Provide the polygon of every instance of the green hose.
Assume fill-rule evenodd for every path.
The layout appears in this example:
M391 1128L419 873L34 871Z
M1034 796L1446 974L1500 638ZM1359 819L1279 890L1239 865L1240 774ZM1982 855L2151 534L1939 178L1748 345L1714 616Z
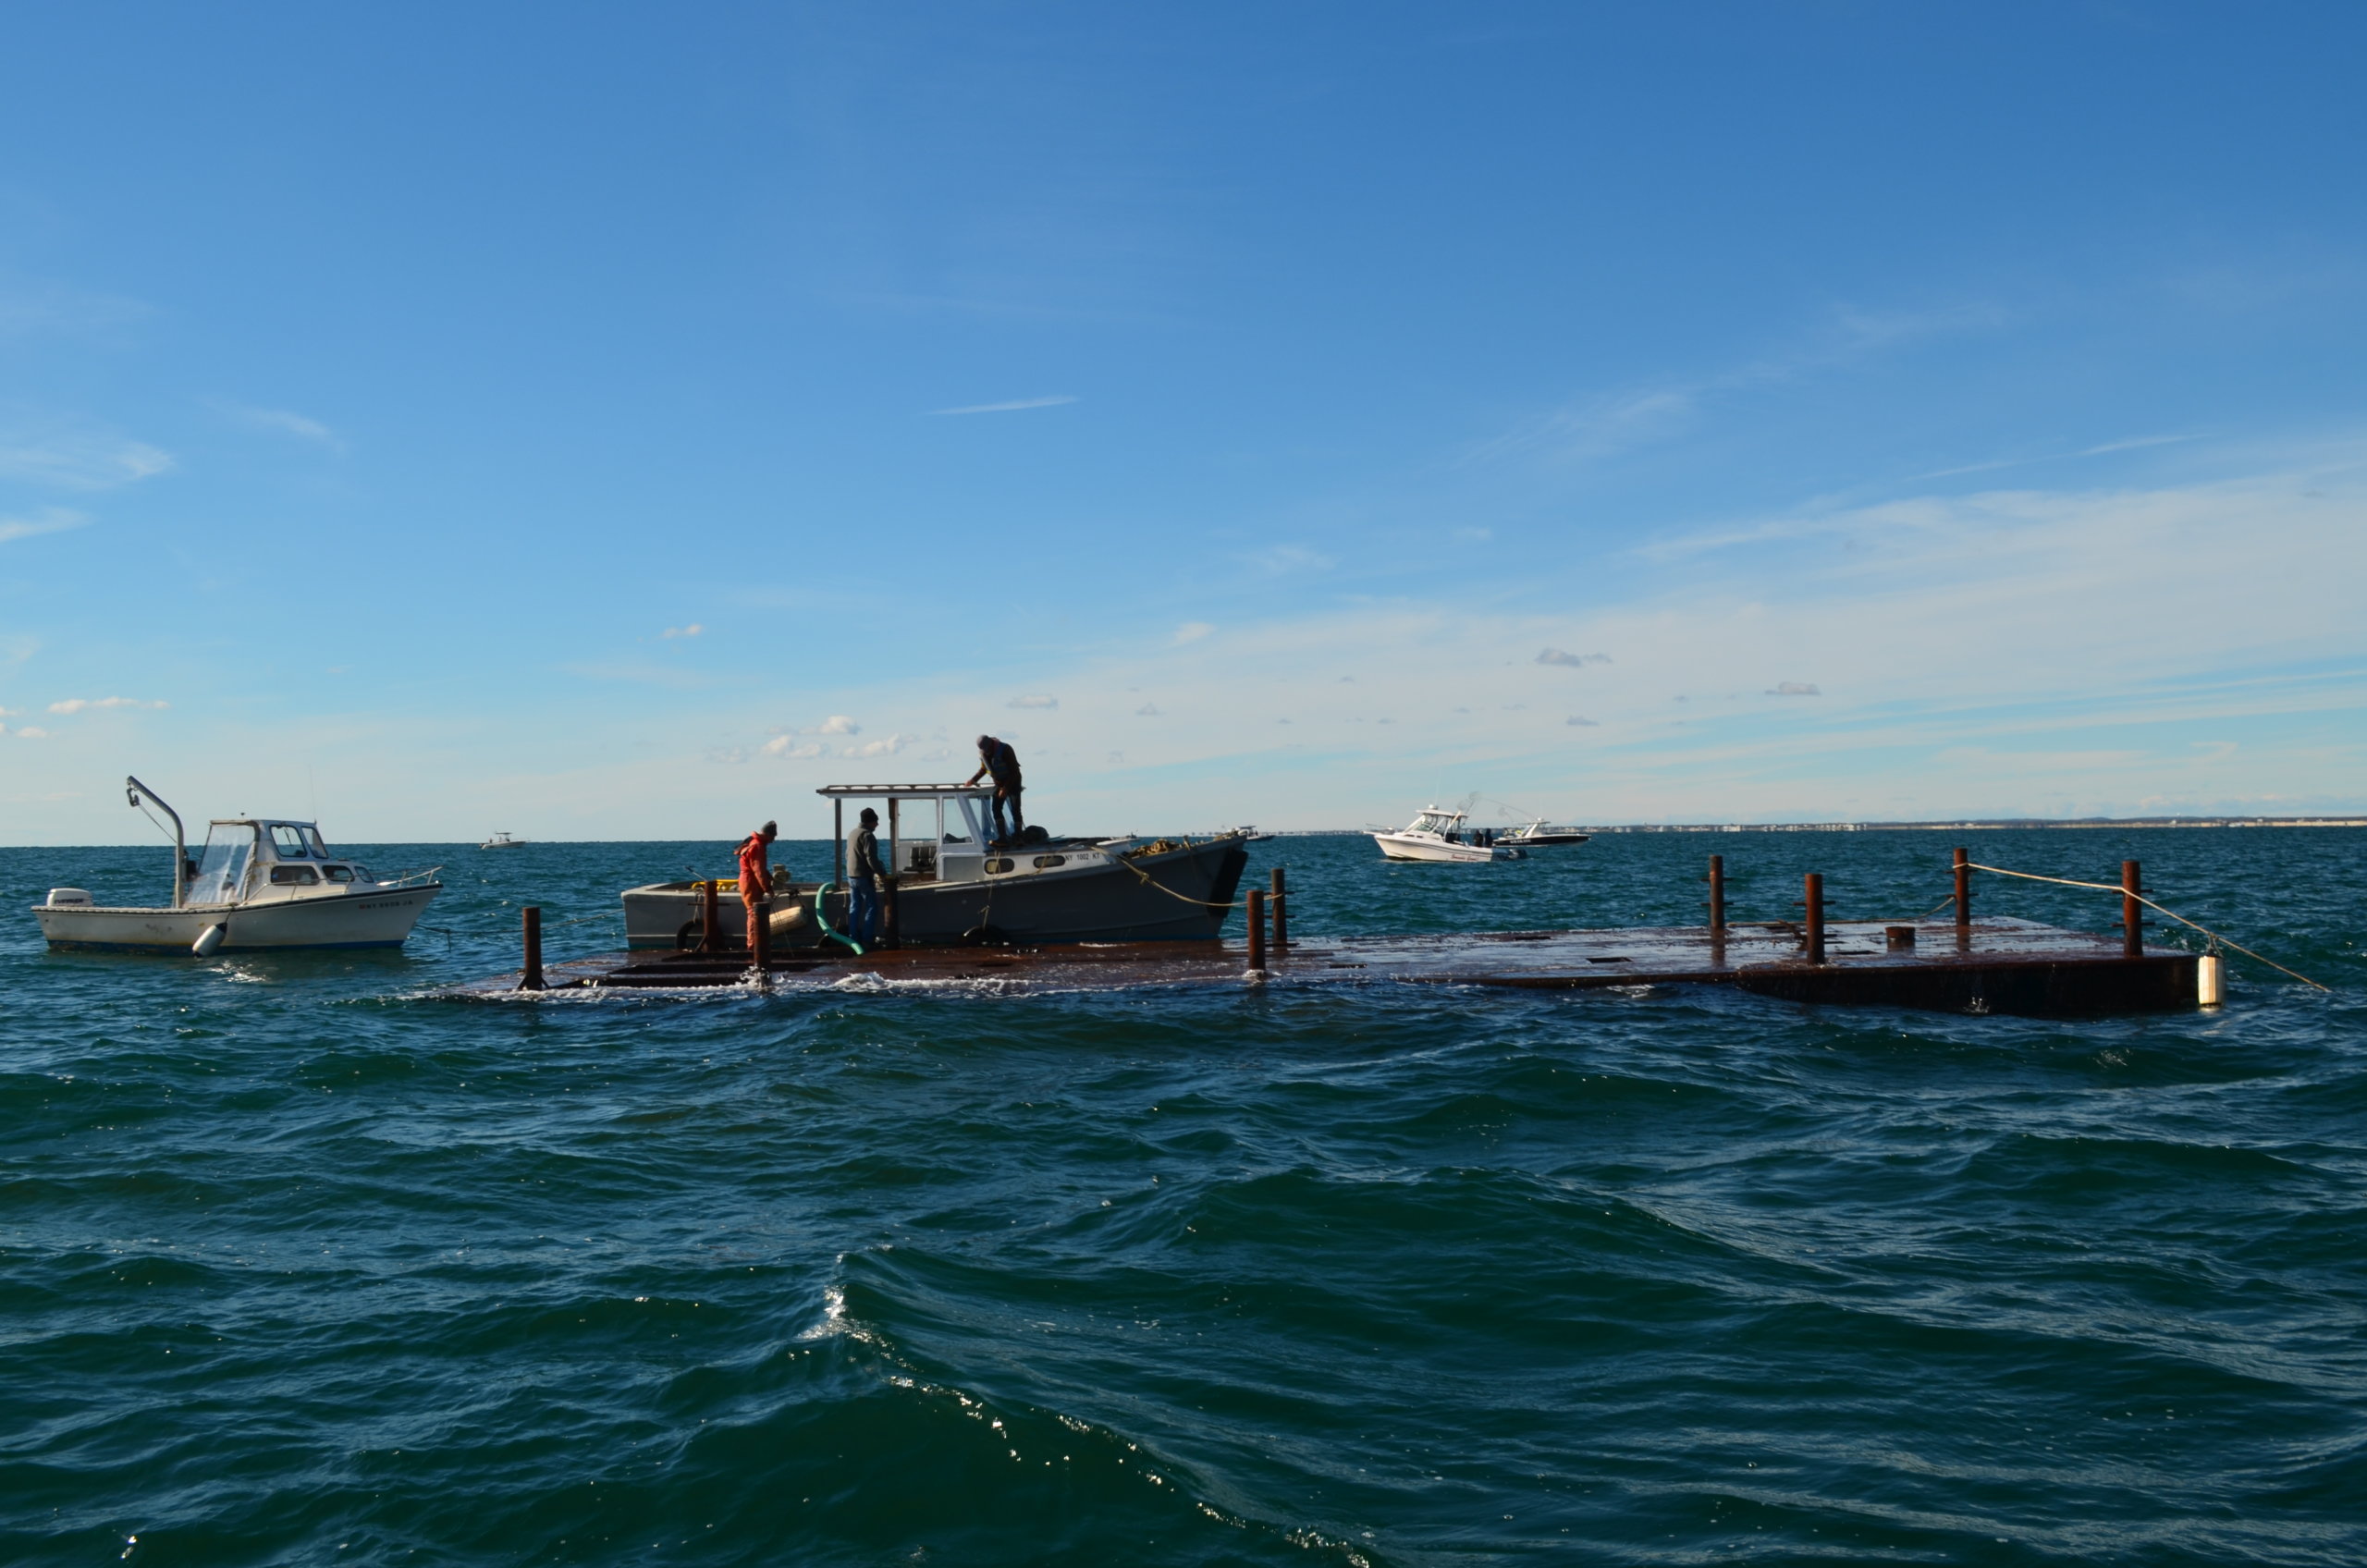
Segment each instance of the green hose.
M815 893L813 909L817 926L826 937L839 941L851 949L855 956L865 956L865 949L861 943L831 927L825 913L825 897L839 885L832 882L820 885Z

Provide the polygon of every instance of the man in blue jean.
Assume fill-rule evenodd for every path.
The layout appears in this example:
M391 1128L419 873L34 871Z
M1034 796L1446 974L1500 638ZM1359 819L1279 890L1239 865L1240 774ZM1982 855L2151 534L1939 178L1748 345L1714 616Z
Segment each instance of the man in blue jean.
M996 843L1010 843L1025 830L1020 804L1023 789L1022 770L1013 749L1008 742L987 734L977 737L981 764L965 783L975 785L981 776L991 774L995 789L990 806ZM1004 826L1004 807L1009 806L1009 827Z
M879 918L878 889L881 881L889 874L880 859L876 832L878 820L877 810L866 806L860 812L858 827L852 839L849 865L850 894L849 936L867 949L877 945Z

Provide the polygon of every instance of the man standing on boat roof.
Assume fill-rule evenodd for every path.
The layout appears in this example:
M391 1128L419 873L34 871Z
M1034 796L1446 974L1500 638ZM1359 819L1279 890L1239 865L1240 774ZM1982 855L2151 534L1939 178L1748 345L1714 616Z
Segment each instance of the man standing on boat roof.
M777 824L769 820L740 844L738 853L740 895L746 913L747 945L751 954L759 949L759 901L771 899L772 889L770 869L767 863L767 850L778 835Z
M877 945L879 914L878 889L889 870L881 864L876 834L878 818L876 809L865 807L860 813L858 827L852 837L849 863L850 901L849 916L850 937L867 949Z
M1009 842L1025 831L1021 807L1023 783L1021 768L1015 752L1008 742L983 733L976 741L982 762L964 785L975 785L982 775L992 774L994 791L990 806L997 842ZM1009 828L1004 827L1004 810L1006 800L1009 805Z

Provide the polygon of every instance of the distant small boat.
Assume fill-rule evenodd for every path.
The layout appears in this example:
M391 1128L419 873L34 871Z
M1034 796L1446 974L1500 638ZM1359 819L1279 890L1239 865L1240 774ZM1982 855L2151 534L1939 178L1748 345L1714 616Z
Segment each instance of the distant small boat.
M480 845L480 850L492 850L509 848L524 847L526 841L513 837L509 832L496 832L493 836Z
M1376 832L1371 835L1386 858L1392 860L1453 864L1474 864L1527 858L1523 849L1486 841L1482 833L1466 829L1466 813L1433 805L1425 809L1407 827L1394 832Z
M1591 836L1573 827L1549 826L1540 817L1498 835L1493 841L1497 844L1526 848L1571 846L1587 842Z

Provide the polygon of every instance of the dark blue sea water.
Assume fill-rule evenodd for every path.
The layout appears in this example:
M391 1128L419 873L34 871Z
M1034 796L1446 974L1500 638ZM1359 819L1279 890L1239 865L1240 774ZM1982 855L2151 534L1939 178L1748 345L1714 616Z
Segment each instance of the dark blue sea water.
M1811 1008L1683 988L1554 996L1381 986L1023 998L869 989L485 1004L438 988L514 965L517 905L545 906L555 956L615 945L619 888L729 862L722 843L377 848L381 868L445 861L450 890L406 954L202 962L46 955L26 907L54 883L153 900L169 870L162 850L0 850L0 1560L21 1564L1907 1562L2367 1562L2367 832L1986 832L1971 841L1994 863L2105 881L2137 855L2160 900L2336 986L2329 998L2238 965L2224 1011L2075 1023ZM1356 838L1261 843L1252 874L1286 862L1308 933L1694 921L1706 853L1728 857L1737 919L1788 915L1804 868L1827 872L1836 918L1922 913L1947 893L1944 835L1616 836L1518 865L1389 867ZM2105 929L2110 898L1990 880L1984 908Z

